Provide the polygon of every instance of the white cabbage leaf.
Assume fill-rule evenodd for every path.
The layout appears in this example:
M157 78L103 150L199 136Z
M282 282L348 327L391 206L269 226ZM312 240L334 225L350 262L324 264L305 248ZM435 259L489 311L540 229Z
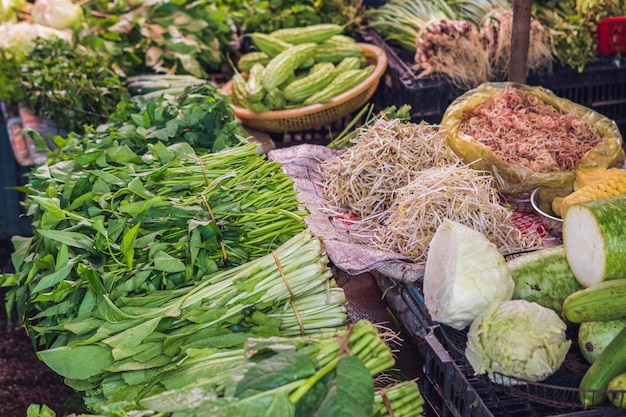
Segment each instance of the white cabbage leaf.
M510 300L494 304L487 310L477 317L468 330L468 337L465 354L476 374L487 373L493 381L507 385L517 383L521 380L532 381L541 381L556 372L563 362L571 345L571 340L566 339L566 323L552 310L536 303L523 300Z
M59 30L45 26L24 21L16 23L6 23L0 24L0 49L10 50L19 57L23 57L31 51L34 45L33 41L37 38L41 38L50 39L55 36L66 40L71 43L72 41L72 33L65 30Z
M425 267L423 288L425 304L432 319L456 329L462 329L468 326L474 319L494 302L512 299L515 284L504 257L493 244L481 233L456 221L445 219L436 231L429 245L428 255Z
M32 8L31 17L32 22L57 29L71 29L75 30L79 28L83 21L83 12L81 6L72 2L71 0L36 0Z

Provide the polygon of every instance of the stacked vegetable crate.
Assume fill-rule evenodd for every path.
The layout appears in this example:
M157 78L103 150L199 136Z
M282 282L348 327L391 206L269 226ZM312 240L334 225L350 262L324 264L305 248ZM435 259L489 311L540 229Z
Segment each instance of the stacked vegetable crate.
M546 416L565 417L607 417L624 415L624 411L616 408L606 408L582 410L571 402L571 407L566 406L568 399L561 397L563 391L552 392L548 389L540 389L533 391L532 387L510 388L492 383L486 375L474 375L473 370L464 353L466 333L433 322L427 311L420 282L412 283L398 282L382 275L376 275L376 281L395 315L399 319L424 359L422 382L422 393L434 415L444 417L542 417Z

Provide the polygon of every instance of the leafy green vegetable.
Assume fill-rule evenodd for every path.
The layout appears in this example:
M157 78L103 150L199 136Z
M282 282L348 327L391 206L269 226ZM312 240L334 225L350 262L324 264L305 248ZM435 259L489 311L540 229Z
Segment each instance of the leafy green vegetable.
M595 21L589 20L577 13L574 0L569 1L551 2L533 4L533 14L548 30L550 41L550 48L555 58L561 65L571 67L582 72L587 64L594 61L597 56L597 39L595 35L596 25Z
M208 82L188 87L179 95L162 95L155 98L137 97L133 100L125 99L119 102L116 110L105 123L95 127L91 127L82 135L69 135L66 141L58 137L59 147L49 155L53 159L75 160L77 165L94 163L105 151L119 163L132 160L136 155L146 153L149 145L159 142L166 145L182 142L190 145L198 152L206 151L215 152L245 143L246 133L235 118L228 97L220 93L215 85ZM162 147L157 147L154 152L168 152ZM132 187L140 187L140 182L128 184Z
M495 303L477 317L471 325L468 332L468 339L465 353L476 374L487 373L491 379L500 383L517 383L508 377L540 382L555 372L563 363L572 341L566 339L566 325L556 312L550 309L525 300L509 300Z
M98 125L106 120L109 115L114 112L122 96L126 91L118 75L109 68L109 61L105 55L95 53L83 47L74 47L64 40L58 38L50 40L40 38L35 41L35 47L19 67L20 81L27 107L39 117L52 120L60 127L70 131L83 132L84 125Z
M89 45L95 49L105 51L112 55L116 66L128 76L148 72L158 72L172 74L189 74L199 77L206 77L208 72L219 72L227 61L226 56L235 51L232 45L233 31L231 19L227 12L216 5L215 1L205 0L190 2L182 0L158 0L149 2L96 0L91 3L87 12L88 30L82 34L81 43Z
M462 329L469 325L475 318L489 307L492 303L511 299L514 289L514 282L504 257L493 244L481 233L468 226L445 218L436 231L429 246L424 276L424 294L426 306L433 320L439 321L457 329Z
M240 28L242 33L251 33L255 32L268 33L281 28L294 28L323 23L334 23L342 25L351 22L356 25L359 14L359 2L352 0L333 0L329 1L309 0L276 0L272 1L258 0L219 0L229 11ZM347 29L345 34L352 34L351 30Z

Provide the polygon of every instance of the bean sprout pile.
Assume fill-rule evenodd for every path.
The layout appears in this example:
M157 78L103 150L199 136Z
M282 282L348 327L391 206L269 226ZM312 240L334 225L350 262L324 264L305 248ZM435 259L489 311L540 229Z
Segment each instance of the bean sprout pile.
M376 233L376 246L381 249L397 252L419 262L425 261L429 244L438 227L445 218L460 222L480 232L503 253L513 253L531 248L539 240L535 236L521 233L512 222L513 212L499 203L499 195L494 185L494 177L488 171L481 171L459 165L449 165L422 170L412 182L398 191L385 223Z
M408 123L399 119L386 120L381 118L368 128L360 130L353 146L346 149L338 157L324 161L320 164L320 170L324 183L326 197L332 206L346 209L360 218L369 218L373 222L379 221L393 201L396 190L410 182L420 170L434 166L445 165L459 161L458 157L445 144L445 139L438 133L438 127L424 123Z
M323 209L329 214L349 218L355 215L354 225L358 231L369 237L371 246L383 250L396 252L418 262L425 262L429 243L437 228L445 218L460 222L481 232L504 253L512 253L538 246L540 238L533 234L520 232L512 222L513 212L501 204L494 178L490 172L476 170L462 163L444 142L436 126L403 122L397 119L387 120L381 119L366 130L362 128L356 143L338 156L319 163L328 204Z

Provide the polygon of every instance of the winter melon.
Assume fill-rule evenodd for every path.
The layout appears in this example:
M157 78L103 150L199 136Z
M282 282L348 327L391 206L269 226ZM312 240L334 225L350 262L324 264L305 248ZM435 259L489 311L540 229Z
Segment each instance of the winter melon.
M622 320L597 321L581 323L578 332L578 343L580 352L589 363L593 363L599 355L621 330L626 327L626 319Z
M571 294L583 288L572 272L566 259L564 247L561 245L529 252L507 261L507 265L515 283L513 299L524 299L554 310L557 314L561 314L564 300Z

